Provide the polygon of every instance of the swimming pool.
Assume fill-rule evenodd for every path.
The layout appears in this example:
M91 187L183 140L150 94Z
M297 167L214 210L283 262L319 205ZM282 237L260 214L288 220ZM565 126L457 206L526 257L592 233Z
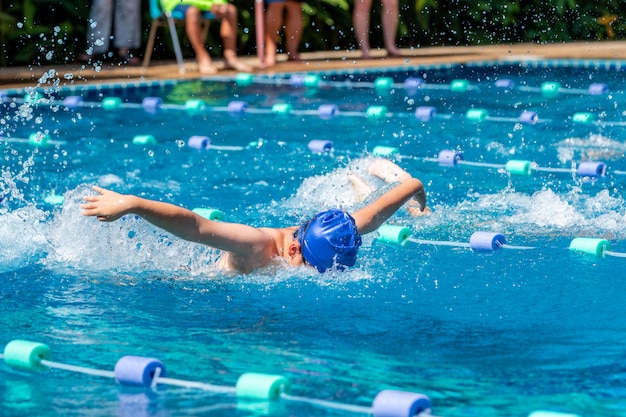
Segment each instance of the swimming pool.
M437 416L526 416L538 410L602 417L626 415L623 333L626 327L623 303L625 260L618 256L597 256L568 249L575 237L606 238L614 253L626 252L623 64L616 62L542 62L538 61L354 73L326 73L269 78L260 77L130 85L85 86L4 92L0 132L5 141L2 177L0 289L3 345L19 338L48 344L54 361L109 371L124 354L154 357L164 361L169 377L230 387L247 371L281 375L288 379L294 396L368 408L379 391L390 389L427 394ZM367 234L356 267L344 273L318 274L306 268L270 268L244 276L225 274L214 267L214 251L175 239L132 216L106 225L80 215L79 203L93 184L187 206L220 209L226 220L272 226L297 223L324 207L358 208L359 204L345 176L350 169L368 177L365 169L375 152L388 154L425 183L432 215L415 219L400 210L392 223L410 228L413 240L400 247ZM4 415L108 415L131 416L244 415L350 416L356 413L321 403L281 399L268 406L246 407L231 393L160 385L154 390L121 386L111 379L54 369L37 374L2 365L0 396ZM477 252L465 246L476 231L501 233L512 248ZM603 161L607 171L596 178L576 173L580 161ZM187 144L191 136L207 136L212 147L197 150ZM332 141L332 152L310 152L311 140ZM443 149L458 155L444 167L437 160ZM148 96L164 100L158 109L141 103ZM73 106L64 98L81 96L83 105ZM537 117L520 121L524 111Z

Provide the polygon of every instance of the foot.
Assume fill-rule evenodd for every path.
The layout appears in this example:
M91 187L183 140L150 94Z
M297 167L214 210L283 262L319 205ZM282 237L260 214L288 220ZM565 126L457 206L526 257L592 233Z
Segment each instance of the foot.
M225 69L232 69L241 72L248 72L253 71L251 67L243 63L240 60L232 58L230 59L226 59L225 62Z
M98 54L92 55L94 54L83 53L78 56L78 62L82 63L83 64L91 64L99 62L104 62L105 58L102 54Z
M296 53L288 53L287 56L287 60L293 62L300 62L301 60L298 54Z
M218 71L217 67L213 64L210 58L204 59L206 58L199 58L198 61L199 72L204 75L213 75L217 73Z
M129 50L121 49L118 51L117 58L117 62L122 65L134 66L138 66L141 65L141 60L137 57L132 54Z
M275 61L274 63L270 63L266 61L261 61L263 62L259 62L258 68L262 70L268 69L274 66L275 65Z
M395 46L391 48L387 48L387 56L391 58L401 57L402 55L401 51L397 48Z
M199 65L199 72L204 75L214 75L218 73L218 68L214 65L212 63L208 63L208 64Z
M78 61L82 63L89 63L93 58L93 56L85 53L78 55Z

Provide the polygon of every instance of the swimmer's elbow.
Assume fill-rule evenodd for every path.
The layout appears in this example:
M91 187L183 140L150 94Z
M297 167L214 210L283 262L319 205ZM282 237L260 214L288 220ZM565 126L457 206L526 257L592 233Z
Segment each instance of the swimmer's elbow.
M413 193L413 194L424 193L425 191L423 183L418 179L413 177L407 179L402 183L407 185L412 189Z

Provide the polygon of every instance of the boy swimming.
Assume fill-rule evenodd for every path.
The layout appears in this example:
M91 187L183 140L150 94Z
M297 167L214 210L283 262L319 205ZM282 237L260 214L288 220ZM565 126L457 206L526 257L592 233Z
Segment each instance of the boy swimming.
M245 274L268 265L278 258L284 258L288 264L296 266L309 265L321 272L334 268L339 269L352 266L356 263L357 253L361 243L361 236L376 230L403 205L407 202L412 215L419 215L427 212L425 191L421 181L413 177L393 162L385 159L376 159L369 168L370 173L388 183L399 183L371 203L351 214L337 209L323 211L302 225L279 228L254 227L242 224L208 220L189 210L172 204L145 199L134 195L124 195L96 186L92 187L97 194L84 197L85 203L81 205L84 216L95 216L99 221L112 222L129 213L138 215L154 225L182 239L207 245L224 252L218 264L223 268ZM363 196L371 191L361 179L349 178Z

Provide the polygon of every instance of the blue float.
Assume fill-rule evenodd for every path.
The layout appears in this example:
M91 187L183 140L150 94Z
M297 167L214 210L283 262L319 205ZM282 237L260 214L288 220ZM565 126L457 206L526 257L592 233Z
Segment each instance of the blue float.
M333 142L328 140L312 140L308 143L308 147L311 152L318 153L324 153L329 152L333 150Z
M437 111L435 107L429 106L421 106L415 109L415 117L419 120L423 121L424 122L428 121L436 115Z
M539 119L537 113L532 111L526 111L523 111L519 118L519 121L523 123L530 124L535 124L537 123Z
M404 80L404 88L408 90L416 90L422 87L424 83L424 80L420 78L410 77Z
M157 97L145 97L142 101L142 106L144 110L148 113L152 113L152 114L156 113L162 109L163 100L161 98Z
M75 108L80 107L84 104L83 98L79 96L69 96L65 98L64 97L63 104L64 106L71 109Z
M207 136L202 136L196 135L189 137L189 138L187 143L189 147L200 150L204 150L208 148L211 144L211 139Z
M306 75L304 74L292 74L289 79L289 84L294 87L300 87L304 86L305 79Z
M506 240L503 234L493 232L477 231L471 235L470 240L470 246L472 250L477 251L495 251L499 249L506 244Z
M393 390L383 390L378 393L374 399L372 406L373 417L413 417L432 409L432 404L429 398L423 394Z
M509 89L511 89L515 88L515 83L513 80L507 79L500 79L495 81L495 86L498 88Z
M240 114L245 113L248 107L248 103L244 101L230 101L227 108L231 114Z
M119 359L114 368L115 379L122 385L151 387L157 368L160 369L160 376L166 376L166 369L162 362L157 359L131 355L127 355Z
M606 84L598 83L594 83L590 85L588 89L588 93L591 95L604 95L608 93L609 92L609 88Z
M460 152L453 150L441 150L438 156L438 161L439 165L444 166L456 166L457 162L463 160L463 156Z
M606 166L603 162L587 161L583 161L578 165L577 172L578 176L591 177L600 177L605 175L606 171Z
M324 119L329 119L333 117L338 113L339 109L337 105L333 104L324 104L319 106L318 111L319 116Z

